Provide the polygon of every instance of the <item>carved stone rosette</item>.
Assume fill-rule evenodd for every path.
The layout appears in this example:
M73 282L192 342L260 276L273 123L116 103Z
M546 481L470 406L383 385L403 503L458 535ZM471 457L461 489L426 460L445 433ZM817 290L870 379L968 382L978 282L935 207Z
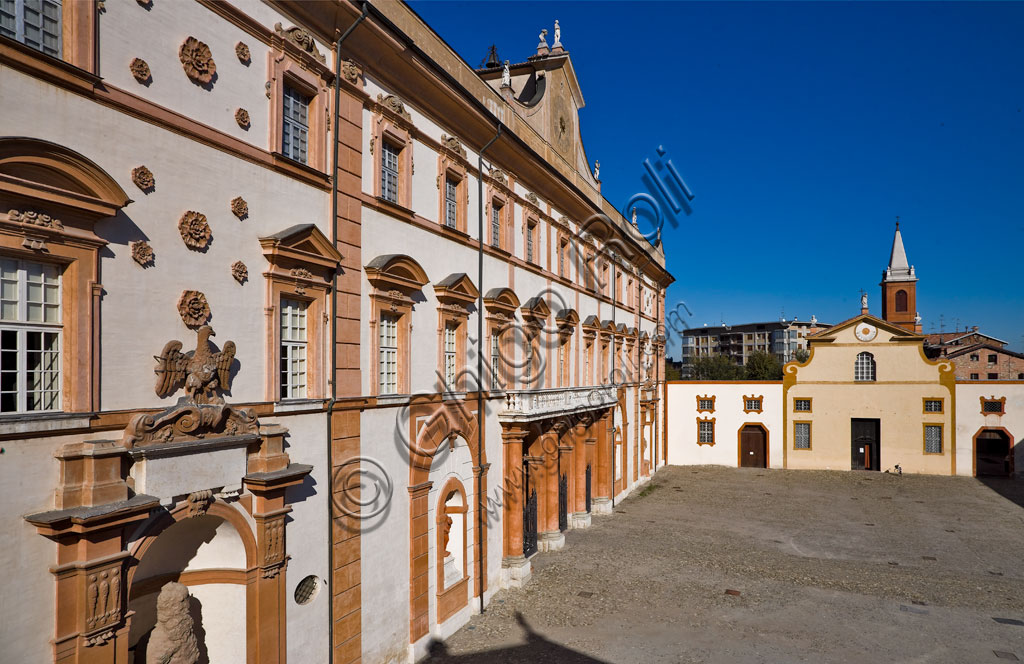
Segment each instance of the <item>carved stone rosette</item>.
M130 243L132 258L140 265L145 267L153 263L155 255L154 251L147 241L143 240Z
M231 210L240 220L248 216L248 206L246 201L240 196L238 196L231 200Z
M146 83L151 77L151 71L149 65L143 60L139 58L134 58L130 64L130 70L134 78L140 83Z
M141 190L145 192L151 191L155 186L155 178L152 172L146 166L142 165L133 169L131 176L133 183Z
M385 96L379 92L377 98L377 102L392 112L407 120L411 120L411 116L407 109L405 108L404 103L400 98L394 95L389 95Z
M351 59L347 59L342 66L342 72L344 79L354 84L358 85L363 72L361 67Z
M248 65L251 61L251 53L248 45L240 41L235 45L235 53L241 63Z
M205 249L208 245L212 235L206 216L201 213L194 211L186 211L179 221L178 227L181 235L186 245L191 248L199 250Z
M211 316L211 312L205 295L201 292L193 290L184 290L179 298L177 306L180 315L184 323L191 328L196 328L208 322Z
M201 84L210 84L216 72L216 66L209 48L206 44L190 36L182 44L179 50L179 58L182 63L185 72L190 79Z
M235 280L240 284L244 283L248 278L248 273L247 266L241 261L236 261L231 266L231 273Z
M242 128L247 130L250 126L250 118L249 114L247 110L243 108L238 108L235 113L235 119L238 125Z

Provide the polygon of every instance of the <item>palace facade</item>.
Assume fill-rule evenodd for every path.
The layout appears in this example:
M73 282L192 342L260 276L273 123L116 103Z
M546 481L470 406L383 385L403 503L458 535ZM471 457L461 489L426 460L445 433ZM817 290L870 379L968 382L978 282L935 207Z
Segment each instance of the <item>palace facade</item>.
M210 662L408 662L423 658L431 641L454 633L500 589L529 583L533 555L565 546L565 530L585 527L666 463L664 376L665 255L610 205L584 151L579 126L582 92L565 45L542 42L510 69L473 70L405 4L255 0L19 2L0 6L0 469L5 597L0 624L3 660L138 663L177 648ZM170 637L167 625L188 623L187 637Z

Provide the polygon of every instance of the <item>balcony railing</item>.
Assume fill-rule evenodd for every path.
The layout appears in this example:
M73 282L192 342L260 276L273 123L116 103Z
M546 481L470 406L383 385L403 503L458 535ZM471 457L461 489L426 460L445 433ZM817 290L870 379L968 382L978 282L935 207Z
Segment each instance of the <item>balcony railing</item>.
M617 387L612 385L586 387L509 391L505 395L505 407L498 412L499 421L530 421L612 406L617 402Z

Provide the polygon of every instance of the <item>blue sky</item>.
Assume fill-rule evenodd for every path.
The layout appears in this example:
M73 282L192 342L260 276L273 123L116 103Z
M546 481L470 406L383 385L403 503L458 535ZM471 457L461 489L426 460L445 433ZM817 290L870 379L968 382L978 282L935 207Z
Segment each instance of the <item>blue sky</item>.
M896 215L900 216L907 253L918 274L918 304L925 332L975 325L1019 350L1024 348L1024 43L1024 3L790 3L412 2L412 6L471 66L479 65L494 42L502 58L520 62L534 52L539 31L559 22L586 100L580 121L588 158L600 160L603 194L618 207L649 184L642 181L644 158L656 163L661 144L695 195L691 213L664 230L667 265L678 281L669 289L669 308L685 299L695 326L794 318L838 322L859 313L859 289L868 291L872 313L880 315L880 276L888 261Z

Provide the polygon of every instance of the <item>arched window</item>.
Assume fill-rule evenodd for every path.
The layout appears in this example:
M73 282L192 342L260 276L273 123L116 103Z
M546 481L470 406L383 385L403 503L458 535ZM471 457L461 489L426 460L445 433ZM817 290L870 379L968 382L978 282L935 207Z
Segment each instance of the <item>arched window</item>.
M872 354L868 352L862 352L857 355L855 366L855 381L875 381L876 377L876 366L874 358Z
M895 293L895 311L900 312L906 312L908 309L908 296L906 291L901 289Z

